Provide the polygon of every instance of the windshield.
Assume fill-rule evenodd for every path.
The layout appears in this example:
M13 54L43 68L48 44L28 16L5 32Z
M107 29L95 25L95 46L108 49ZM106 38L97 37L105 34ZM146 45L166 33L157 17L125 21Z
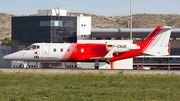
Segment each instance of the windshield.
M39 46L33 45L31 45L26 48L23 50L30 50L39 49Z

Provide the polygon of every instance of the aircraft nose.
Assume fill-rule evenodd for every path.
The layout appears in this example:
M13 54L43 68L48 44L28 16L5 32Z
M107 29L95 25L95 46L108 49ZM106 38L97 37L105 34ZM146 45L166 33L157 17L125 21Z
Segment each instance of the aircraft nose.
M7 55L3 57L3 59L8 60L21 60L22 58L22 51L17 51L19 52L12 53Z
M3 57L4 60L8 60L12 59L12 57L8 55L7 55Z

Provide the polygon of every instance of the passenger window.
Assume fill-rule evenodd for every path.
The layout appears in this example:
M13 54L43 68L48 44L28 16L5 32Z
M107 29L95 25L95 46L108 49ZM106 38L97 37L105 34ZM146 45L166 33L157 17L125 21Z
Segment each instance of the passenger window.
M56 48L54 48L53 51L56 52Z
M37 49L41 48L39 47L41 46L37 46Z
M70 52L70 49L68 49L67 52Z
M60 51L63 52L63 48L61 48Z
M84 49L81 49L82 54L84 51Z
M74 49L74 52L77 52L77 49Z

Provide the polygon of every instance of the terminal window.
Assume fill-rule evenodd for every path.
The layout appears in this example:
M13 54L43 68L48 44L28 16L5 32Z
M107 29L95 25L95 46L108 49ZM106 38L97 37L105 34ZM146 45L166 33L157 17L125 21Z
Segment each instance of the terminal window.
M2 54L6 54L6 50L3 49L2 52Z
M72 21L40 21L40 26L58 26L71 27L75 27L76 26L76 22Z
M40 21L40 26L62 26L62 21Z
M1 51L0 49L0 54L5 54L3 55L7 54L10 54L11 52L11 50L7 49L2 49Z

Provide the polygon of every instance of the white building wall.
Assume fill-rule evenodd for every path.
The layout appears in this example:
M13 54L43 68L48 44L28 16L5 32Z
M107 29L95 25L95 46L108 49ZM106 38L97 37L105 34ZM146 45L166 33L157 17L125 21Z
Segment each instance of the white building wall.
M91 17L80 15L82 16L78 16L77 19L77 40L89 40L91 37Z
M114 69L133 69L133 58L128 58L130 59L125 59L114 62Z

